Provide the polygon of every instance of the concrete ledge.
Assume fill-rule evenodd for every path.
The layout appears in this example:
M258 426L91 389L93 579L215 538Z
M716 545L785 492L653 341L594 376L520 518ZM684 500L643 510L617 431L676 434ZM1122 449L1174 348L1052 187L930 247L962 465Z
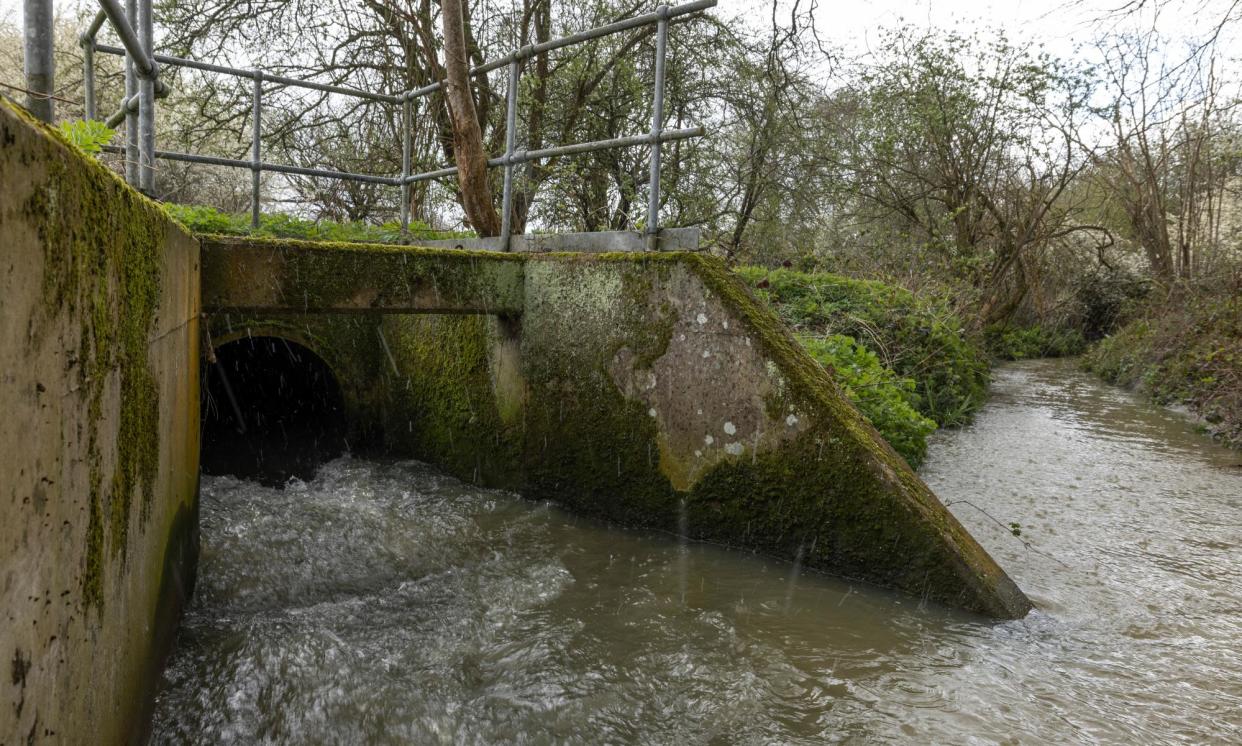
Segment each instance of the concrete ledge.
M280 313L354 313L521 314L524 300L523 257L493 252L361 244L292 241L287 240L202 236L202 278L204 310L209 312Z
M1020 618L1032 608L1028 599L842 394L827 370L812 359L782 323L717 258L693 253L532 255L526 270L527 291L521 354L528 395L524 417L524 493L624 522L687 531L691 536L791 559L838 576L856 579L997 618Z

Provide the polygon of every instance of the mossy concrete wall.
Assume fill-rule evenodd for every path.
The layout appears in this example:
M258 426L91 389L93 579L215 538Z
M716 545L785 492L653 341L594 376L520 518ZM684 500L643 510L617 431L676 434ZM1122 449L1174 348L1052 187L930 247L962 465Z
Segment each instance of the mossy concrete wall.
M204 308L209 312L219 309L260 313L280 311L350 313L520 313L523 299L522 258L514 254L426 248L410 249L395 246L216 236L204 237L203 253Z
M696 254L535 256L527 264L521 357L528 390L524 439L524 491L617 520L675 530L682 526L692 536L802 561L809 566L996 617L1022 617L1031 607L1026 597L839 391L828 372L810 358L781 323L716 259Z
M1023 594L837 389L829 373L810 358L778 320L716 259L692 253L473 255L472 269L487 278L517 271L523 296L501 315L479 304L463 309L477 315L385 314L392 301L376 301L367 314L344 323L327 314L253 318L254 333L278 333L281 326L302 329L295 338L317 350L340 373L354 429L393 454L428 460L471 482L508 488L627 524L654 527L792 559L825 571L997 617L1020 617L1031 608ZM245 317L222 303L212 322L213 334ZM407 249L409 267L442 260L428 249ZM207 287L207 298L241 298L241 289ZM242 283L241 277L212 274L204 282ZM272 287L294 287L297 280L277 276ZM352 250L355 262L371 263L364 251ZM340 310L356 313L362 309L347 300ZM302 264L301 277L320 275ZM333 311L331 302L308 306Z
M159 208L10 104L0 101L0 442L0 652L6 668L0 683L0 743L122 743L142 740L159 671L192 579L197 543L199 286L197 241L163 216Z

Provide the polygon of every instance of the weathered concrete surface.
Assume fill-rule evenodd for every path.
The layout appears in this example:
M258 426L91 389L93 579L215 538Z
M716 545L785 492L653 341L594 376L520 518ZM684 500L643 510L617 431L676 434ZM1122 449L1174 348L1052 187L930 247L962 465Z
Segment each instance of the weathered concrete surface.
M212 317L213 334L282 334L317 351L340 376L358 442L382 443L391 454L421 458L477 483L509 488L628 524L678 530L683 524L692 536L794 559L820 569L997 617L1022 617L1031 607L1024 595L839 392L828 373L811 359L776 318L716 259L691 252L642 254L533 254L523 259L521 316L403 315L372 307L370 316Z
M45 129L34 125L7 103L0 102L0 427L0 654L6 665L0 684L0 743L119 743L140 740L161 662L192 579L197 543L198 377L198 246L195 240L165 218L158 208Z
M532 257L526 268L527 296L522 325L522 370L529 389L524 422L524 492L622 521L673 529L683 525L692 536L790 558L800 557L809 566L996 617L1022 617L1031 607L1026 597L839 391L828 372L811 359L786 329L717 259L696 254L550 255Z
M216 237L204 237L202 250L204 306L208 312L302 312L475 313L515 314L523 309L523 261L513 254L373 245Z

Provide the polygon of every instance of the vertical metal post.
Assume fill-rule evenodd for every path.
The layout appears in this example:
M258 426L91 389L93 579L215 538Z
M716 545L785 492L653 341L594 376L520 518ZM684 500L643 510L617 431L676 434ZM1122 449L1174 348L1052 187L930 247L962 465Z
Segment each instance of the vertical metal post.
M502 206L501 246L503 251L509 251L512 230L513 178L514 166L512 160L515 146L517 97L520 73L519 59L523 58L528 49L522 48L509 62L509 81L507 95L506 130L506 138Z
M24 0L24 69L27 92L26 107L41 121L52 123L54 115L53 101L50 97L54 90L53 29L53 0Z
M660 5L655 12L658 14L654 79L652 125L651 131L649 193L646 231L647 235L647 250L654 251L658 246L661 160L660 139L663 117L665 66L669 5Z
M137 112L128 109L128 101L138 94L137 72L131 55L126 53L125 60L125 97L123 104L126 110L125 122L126 126L125 175L126 180L129 184L137 186L139 182L139 150L138 119ZM136 16L136 0L126 0L126 21L131 24Z
M142 52L152 64L151 74L139 76L139 147L140 161L139 165L140 189L149 196L155 196L155 87L157 70L154 65L153 17L152 0L138 0L138 26L137 31Z
M84 117L88 120L94 120L96 116L95 84L94 67L94 55L96 43L95 38L89 35L83 35L81 39L81 45L83 49L84 112Z
M252 156L251 160L252 178L251 222L252 228L258 228L260 223L260 192L261 170L261 120L262 98L262 72L255 68L253 78L252 111Z
M402 121L402 169L401 200L401 234L403 243L408 242L409 234L411 185L407 180L410 175L412 151L412 100L407 96L403 98Z

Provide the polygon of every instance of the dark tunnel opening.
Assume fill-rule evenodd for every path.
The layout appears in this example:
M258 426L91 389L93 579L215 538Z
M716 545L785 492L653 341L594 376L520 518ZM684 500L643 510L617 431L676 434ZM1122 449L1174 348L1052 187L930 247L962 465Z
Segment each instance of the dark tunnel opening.
M215 361L206 363L203 376L201 471L211 475L230 475L271 485L283 485L291 478L310 479L320 465L346 451L346 420L340 387L327 364L308 348L280 337L253 336L226 343L215 349Z

